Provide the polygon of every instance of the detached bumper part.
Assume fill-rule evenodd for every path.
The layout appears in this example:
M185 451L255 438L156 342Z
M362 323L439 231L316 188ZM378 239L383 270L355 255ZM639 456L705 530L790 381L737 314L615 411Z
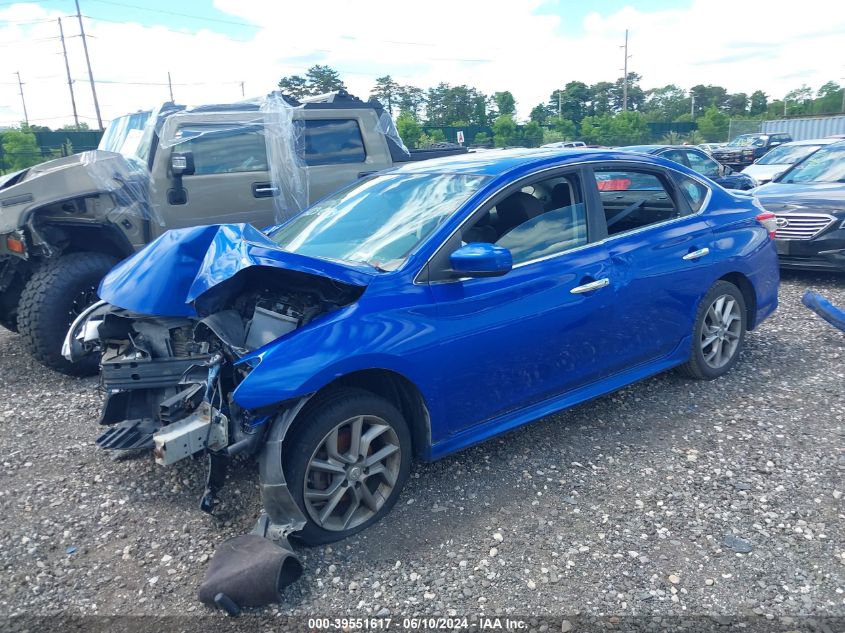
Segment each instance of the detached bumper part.
M817 293L807 290L802 297L801 301L804 305L817 314L826 321L841 331L845 331L845 312L833 305Z
M284 588L296 581L302 575L302 565L285 540L274 542L253 533L233 537L220 544L211 561L205 578L198 591L198 599L205 604L222 608L231 615L237 615L242 607L256 607L279 602Z

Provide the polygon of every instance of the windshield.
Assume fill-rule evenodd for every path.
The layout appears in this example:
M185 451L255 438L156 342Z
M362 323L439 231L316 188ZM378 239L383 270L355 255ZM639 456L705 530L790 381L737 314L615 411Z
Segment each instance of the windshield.
M758 160L757 164L762 165L785 164L791 164L795 163L819 149L823 145L817 145L808 144L804 145L783 145L775 148Z
M488 177L472 175L417 174L386 174L355 184L328 197L295 217L270 236L282 248L287 251L320 258L368 264L382 270L394 270L402 264L409 254L485 183Z
M112 120L100 141L98 149L122 154L125 158L138 158L146 165L150 142L145 142L145 131L147 124L150 120L151 111L143 111L122 116Z
M752 135L740 135L731 141L728 145L730 147L757 147L765 145L766 141L768 140L768 136Z
M803 161L793 166L778 182L785 183L822 183L845 182L845 143L837 143L822 148L812 154Z

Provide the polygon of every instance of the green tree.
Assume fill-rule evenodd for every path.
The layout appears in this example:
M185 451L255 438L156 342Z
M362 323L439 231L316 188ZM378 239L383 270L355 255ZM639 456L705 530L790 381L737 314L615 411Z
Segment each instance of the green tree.
M813 94L811 89L805 83L799 88L793 89L786 94L784 98L786 102L786 115L795 115L808 114L812 112L812 100Z
M628 74L627 101L627 109L630 111L637 111L642 109L645 101L645 93L639 85L641 77L638 73L630 72ZM611 106L614 112L621 112L623 105L623 98L624 78L619 77L610 92L612 98L611 102Z
M475 136L473 141L473 145L480 146L487 146L490 142L490 138L487 133L483 132L478 132Z
M833 81L828 81L820 87L816 94L817 96L813 103L813 114L822 114L838 112L842 109L843 99L843 87Z
M554 132L558 134L563 138L558 140L574 140L577 135L577 127L575 123L566 119L559 119L555 118L550 120L550 126ZM543 141L547 143L552 141Z
M426 123L431 126L452 126L459 122L466 124L487 125L489 122L487 108L487 97L476 89L465 85L453 86L441 82L438 86L428 89L426 96Z
M595 116L596 115L608 114L612 112L612 107L615 84L611 82L602 81L592 85L590 88L591 100L588 110L588 114Z
M387 109L392 116L394 112L394 107L398 106L400 85L394 81L390 75L386 75L376 79L376 83L370 94L370 99L374 98L380 101Z
M689 99L687 98L685 90L674 84L670 84L663 87L649 90L645 92L645 100L643 106L643 111L654 115L655 120L659 120L670 121L683 114L689 111Z
M728 97L728 111L731 116L743 116L748 113L749 103L749 99L747 94L743 92L730 94Z
M426 100L424 91L417 87L409 85L400 86L396 92L397 104L399 110L411 113L415 119L420 120L422 110L425 105Z
M19 130L13 129L0 133L0 146L2 146L2 155L0 159L0 170L16 171L40 163L43 159L34 134L25 127Z
M729 132L730 118L727 114L718 110L715 105L711 105L704 113L704 114L698 121L698 132L709 142L719 142L727 140Z
M78 128L76 124L66 124L58 129L65 131L89 131L90 129L88 123L84 122L79 122ZM30 128L34 131L40 131L34 129ZM45 130L45 131L49 131L49 128Z
M509 115L514 116L516 113L516 102L513 95L510 91L494 92L493 98L495 102L497 114L500 115Z
M539 104L530 111L529 119L543 125L548 121L551 115L548 108L545 104Z
M504 147L513 143L517 136L517 126L512 116L508 115L501 115L493 122L494 144L498 147Z
M297 75L291 75L293 76L284 77L279 81L278 85L282 92L297 99L300 99L309 95L310 94L309 89L308 82L304 77Z
M423 132L419 123L411 113L406 111L401 111L396 121L397 131L407 147L417 147Z
M549 112L553 112L559 118L568 119L577 123L587 114L592 95L589 88L585 83L578 81L569 81L562 90L556 90L549 96L548 106Z
M768 106L768 99L766 94L760 90L756 90L751 95L749 113L752 116L759 116L766 113Z
M346 87L337 71L326 65L317 64L308 69L306 76L309 91L311 95L315 95L340 90L345 90Z
M522 127L522 137L527 147L537 147L543 143L543 129L538 122L530 121Z

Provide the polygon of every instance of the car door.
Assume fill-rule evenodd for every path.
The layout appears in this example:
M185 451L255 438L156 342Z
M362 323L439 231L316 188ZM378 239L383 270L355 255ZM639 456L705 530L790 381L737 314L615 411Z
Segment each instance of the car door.
M667 357L679 350L679 346L688 345L699 300L707 290L709 283L706 271L713 242L712 231L704 216L699 213L709 198L709 189L701 182L669 169L632 163L610 162L593 166L593 178L597 185L592 191L602 209L608 232L606 248L613 266L614 318L618 334L613 343L613 353L606 362L608 371L615 372ZM608 189L606 182L628 183L626 188Z
M583 177L578 170L561 174L559 185L571 188L563 197L550 185L544 191L556 191L544 204L536 202L533 217L512 228L504 214L505 205L512 196L537 196L541 189L533 187L502 192L494 203L483 206L431 263L431 290L437 306L437 326L441 337L440 374L444 393L461 394L443 407L449 412L449 430L453 432L541 401L594 380L601 375L611 327L607 315L612 305L609 258L589 217L590 210L584 195ZM451 279L436 272L448 268L448 255L464 242L491 241L511 250L514 261L513 269L502 277Z
M155 197L167 229L219 223L250 223L259 229L274 223L274 198L279 191L271 185L262 123L247 123L242 119L201 123L191 123L186 120L176 131L172 147L159 148L154 167ZM168 168L172 152L181 153L190 152L193 159L193 172L183 175L180 182L171 177Z

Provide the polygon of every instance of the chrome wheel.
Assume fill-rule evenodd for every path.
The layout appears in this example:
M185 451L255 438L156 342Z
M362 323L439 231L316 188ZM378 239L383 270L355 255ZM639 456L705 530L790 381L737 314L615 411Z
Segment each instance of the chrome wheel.
M706 312L701 332L700 346L704 361L710 368L719 369L729 363L734 356L738 348L742 332L742 321L739 303L731 296L726 294L720 296L713 301Z
M363 415L345 420L325 435L312 454L306 467L303 496L305 507L312 520L324 530L341 531L352 529L373 517L382 507L396 486L403 457L397 432L383 419L377 416Z

